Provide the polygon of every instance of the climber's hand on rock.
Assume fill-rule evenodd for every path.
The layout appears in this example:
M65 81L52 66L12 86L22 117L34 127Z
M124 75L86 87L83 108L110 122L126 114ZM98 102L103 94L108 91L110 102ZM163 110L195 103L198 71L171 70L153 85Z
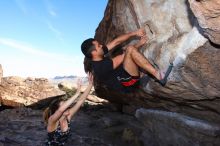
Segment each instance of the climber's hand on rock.
M148 40L147 36L145 36L141 37L141 38L134 46L135 48L139 48L145 44Z
M143 28L138 29L135 33L136 33L136 36L141 37L145 36L146 34L145 29Z
M148 41L148 37L146 35L142 37L141 37L140 41L139 41L141 45L143 45Z

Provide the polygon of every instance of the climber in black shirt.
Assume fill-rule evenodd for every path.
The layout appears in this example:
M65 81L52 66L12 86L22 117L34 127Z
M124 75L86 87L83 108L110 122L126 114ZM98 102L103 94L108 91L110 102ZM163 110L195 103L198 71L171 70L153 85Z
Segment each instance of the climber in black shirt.
M129 89L134 89L139 86L139 78L140 76L139 67L143 69L153 76L160 84L164 86L166 84L167 78L171 70L170 67L165 74L161 73L159 70L155 69L143 55L139 52L138 48L147 42L147 39L144 28L142 28L132 32L120 36L115 39L106 45L101 44L96 40L92 38L86 40L81 44L81 49L84 55L89 59L91 59L92 69L94 74L101 83L105 84L109 88L118 91L133 91ZM113 58L110 58L106 55L108 52L110 50L134 36L141 38L138 43L134 45L130 45L125 49L124 53Z

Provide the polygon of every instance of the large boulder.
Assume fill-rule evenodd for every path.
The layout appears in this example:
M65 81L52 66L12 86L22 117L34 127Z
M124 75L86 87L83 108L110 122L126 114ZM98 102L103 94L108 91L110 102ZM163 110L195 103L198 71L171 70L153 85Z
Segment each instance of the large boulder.
M140 110L137 110L136 115L137 119L144 124L145 129L142 133L141 138L146 146L151 146L158 145L164 146L169 145L188 146L192 146L199 145L197 146L215 145L219 145L220 141L219 135L220 129L220 125L214 124L213 123L194 118L177 113L173 112L169 112L161 110L142 109L138 109Z
M166 109L185 113L210 120L214 120L220 122L219 109L220 103L219 99L220 95L220 76L219 78L220 62L219 58L220 52L218 46L212 44L200 33L201 29L189 6L188 1L184 0L175 1L167 0L149 1L117 0L110 0L106 9L104 17L96 31L95 38L104 43L106 43L118 35L138 29L140 27L144 27L149 38L148 44L144 46L141 51L149 60L154 66L161 70L166 70L170 62L174 62L174 68L165 87L160 86L159 84L151 80L147 83L143 82L143 88L148 95L148 97L160 98L163 102L167 102L167 104L161 104L157 102L152 104L139 102L142 100L133 99L125 96L118 97L114 96L110 97L115 100L122 100L130 104L144 105L150 107L154 107L157 105Z
M193 12L198 20L198 21L204 32L204 36L205 34L212 42L216 44L220 44L220 8L220 1L218 0L188 0L190 4L190 7Z
M105 11L104 17L97 28L95 38L105 44L121 34L133 31L141 27L144 27L149 38L148 43L140 50L149 61L157 68L161 70L166 70L170 62L174 62L174 67L172 72L169 77L168 82L164 88L149 77L145 76L142 80L142 85L145 92L144 94L127 95L105 91L97 83L96 87L96 91L99 96L113 101L127 104L137 108L141 107L165 110L171 112L175 112L205 121L216 123L220 123L220 78L219 74L220 66L220 48L217 44L218 36L213 34L218 34L219 27L216 23L215 28L211 29L207 28L207 30L212 30L212 34L210 33L204 33L203 27L200 20L198 21L199 17L191 11L192 1L182 0L175 1L171 0L159 0L155 1L147 0L142 0L138 1L132 0L110 0ZM194 3L208 4L213 3L210 1L194 1ZM206 11L208 16L213 16L211 11ZM208 34L209 34L214 38L206 38ZM137 41L135 37L130 43ZM216 11L219 10L218 7L214 7ZM218 4L217 0L213 2ZM214 42L213 43L208 40L209 39Z
M12 76L10 77L6 77L2 78L2 82L0 86L0 90L1 104L3 105L15 107L22 106L29 106L36 105L41 102L46 105L48 103L43 103L43 101L47 102L54 97L61 96L65 94L63 91L61 91L57 88L50 84L47 79L43 78L26 78L26 79L19 77Z

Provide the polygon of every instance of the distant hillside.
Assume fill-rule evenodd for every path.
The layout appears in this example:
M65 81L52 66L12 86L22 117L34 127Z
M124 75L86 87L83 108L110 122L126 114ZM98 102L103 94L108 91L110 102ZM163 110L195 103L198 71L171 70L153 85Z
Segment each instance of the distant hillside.
M78 77L76 76L71 75L69 76L57 76L52 79L73 79Z
M77 82L77 81L79 78L82 79L82 84L84 85L88 83L88 81L87 77L80 77L72 75L68 76L57 76L53 78L48 79L50 83L57 87L59 83L63 83L68 84L74 87L76 86Z

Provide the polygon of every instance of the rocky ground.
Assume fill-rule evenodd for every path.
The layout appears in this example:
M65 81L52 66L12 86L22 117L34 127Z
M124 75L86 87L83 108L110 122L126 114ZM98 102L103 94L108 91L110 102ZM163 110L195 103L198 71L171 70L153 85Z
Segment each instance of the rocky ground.
M143 145L138 135L140 135L142 130L144 130L139 127L143 127L135 118L134 116L123 114L117 110L116 110L115 106L109 105L93 105L85 104L79 112L71 122L71 136L66 145L69 146L110 146L127 145L125 146L133 145ZM43 145L46 138L46 130L42 118L42 110L33 110L29 108L18 108L14 109L5 109L0 112L0 146L38 146Z

